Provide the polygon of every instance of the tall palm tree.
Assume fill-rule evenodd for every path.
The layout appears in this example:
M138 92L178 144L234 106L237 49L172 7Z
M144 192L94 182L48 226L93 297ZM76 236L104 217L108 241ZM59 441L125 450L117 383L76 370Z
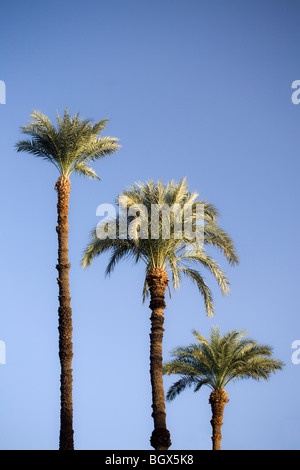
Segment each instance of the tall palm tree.
M197 331L193 329L193 334L198 342L185 347L178 347L171 351L172 361L163 364L163 373L168 375L177 374L182 377L170 387L167 393L167 400L171 401L187 387L194 387L194 391L198 391L204 384L212 389L209 400L212 411L212 438L213 450L221 450L221 429L225 404L229 401L227 393L224 389L229 382L233 380L251 378L257 380L269 378L270 374L282 369L284 365L281 361L272 358L272 348L267 345L262 345L251 339L244 338L248 331L243 330L233 330L222 336L218 327L214 327L211 332L210 340L208 340Z
M66 108L63 118L57 114L57 127L41 112L33 111L30 122L21 128L21 132L30 137L16 143L17 152L27 152L48 161L56 167L60 175L55 185L58 197L57 209L58 219L56 230L58 235L58 263L56 267L58 271L59 298L59 353L61 368L61 389L60 434L59 449L64 450L74 450L73 423L72 383L72 361L73 355L72 332L72 312L70 302L69 273L70 265L68 255L68 221L70 186L70 176L72 172L94 179L100 179L95 171L88 165L92 162L118 151L119 146L116 138L108 137L103 137L99 135L106 125L107 119L102 120L92 124L90 120L81 120L78 113L71 118Z
M166 418L162 371L162 349L165 300L165 292L169 283L168 270L171 274L174 288L178 289L183 276L193 281L203 296L207 314L211 316L214 312L214 308L211 290L205 282L198 268L206 268L213 274L222 290L223 294L229 294L229 283L224 273L216 262L205 252L204 245L211 245L221 249L230 264L236 264L238 259L231 239L217 223L218 213L215 207L207 202L198 200L198 195L189 191L185 178L178 184L173 181L164 185L161 181L135 184L121 194L116 201L120 212L109 221L105 220L91 233L91 241L85 250L82 262L83 267L89 266L94 258L104 252L112 252L105 274L110 274L118 261L125 258L132 258L135 262L144 261L146 269L143 291L143 302L150 293L151 324L150 343L150 374L152 390L152 401L154 428L150 441L155 450L167 450L171 444L170 434L166 426ZM186 208L191 208L184 221L191 223L192 230L195 234L198 227L203 221L204 239L203 245L184 230L178 230L178 218ZM203 208L202 212L196 209L199 205Z

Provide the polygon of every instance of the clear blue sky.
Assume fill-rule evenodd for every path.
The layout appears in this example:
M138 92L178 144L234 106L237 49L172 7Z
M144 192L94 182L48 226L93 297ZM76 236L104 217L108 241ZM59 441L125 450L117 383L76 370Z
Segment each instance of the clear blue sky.
M67 106L72 114L80 111L82 118L111 118L104 134L120 138L122 148L118 153L95 164L101 183L73 177L70 207L70 273L74 334L74 424L76 449L152 449L148 441L152 431L149 351L150 309L141 301L144 267L121 263L110 278L104 278L107 257L98 258L87 272L80 267L80 259L91 229L97 224L96 209L99 204L113 202L120 191L133 182L146 179L179 180L186 175L189 186L221 211L221 223L235 241L241 265L231 269L220 254L212 251L231 281L231 296L223 299L213 278L205 276L214 293L216 313L212 320L205 317L203 301L195 287L187 283L169 299L165 315L164 360L173 347L191 342L193 327L208 336L212 325L219 325L223 333L233 328L247 329L251 337L274 348L274 356L286 363L286 367L267 382L246 381L228 385L229 404L225 407L222 444L224 449L300 449L299 405L300 365L292 364L292 342L300 339L299 304L299 192L300 106L291 102L291 83L299 78L300 4L292 0L206 0L14 1L2 0L0 24L0 79L6 83L6 105L0 105L1 205L1 270L0 339L6 344L6 364L0 365L0 449L57 449L59 422L59 379L56 262L57 256L55 168L41 160L15 152L14 146L32 110L39 109L52 119ZM189 389L167 407L167 423L174 449L211 449L209 388L196 393ZM166 377L166 389L175 379Z

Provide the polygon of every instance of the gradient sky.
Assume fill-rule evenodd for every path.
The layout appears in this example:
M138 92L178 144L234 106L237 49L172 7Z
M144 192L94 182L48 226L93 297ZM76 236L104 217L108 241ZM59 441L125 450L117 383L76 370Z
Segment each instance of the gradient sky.
M116 154L94 164L101 183L71 176L70 225L70 274L74 335L74 423L75 449L152 449L149 440L152 430L149 355L150 309L142 303L144 267L122 262L108 279L103 276L108 257L97 258L88 271L79 266L89 233L99 221L95 211L100 203L112 203L122 190L136 181L161 178L164 182L186 176L189 187L220 209L222 226L234 240L241 264L233 269L217 251L209 251L221 264L231 283L231 297L223 298L214 279L204 273L214 295L216 313L213 319L206 318L203 301L195 287L187 282L167 300L163 354L166 361L172 348L192 342L193 327L208 337L212 325L219 325L223 333L231 329L247 329L251 338L273 346L274 356L287 365L267 382L241 381L228 386L229 403L225 406L222 449L300 449L299 365L292 363L292 343L300 338L299 303L299 193L300 105L292 104L292 81L300 79L299 43L300 2L291 0L196 0L24 1L2 0L0 24L0 79L6 83L6 105L0 105L1 205L1 269L0 340L6 344L6 364L0 364L0 449L58 449L59 416L59 363L58 352L56 195L54 187L58 175L55 167L30 155L15 153L14 146L33 108L41 111L53 119L67 107L72 115L78 111L83 118L111 118L103 134L118 137L123 148ZM196 393L189 389L167 406L167 423L173 443L171 449L211 449L209 388ZM176 377L164 378L166 391Z

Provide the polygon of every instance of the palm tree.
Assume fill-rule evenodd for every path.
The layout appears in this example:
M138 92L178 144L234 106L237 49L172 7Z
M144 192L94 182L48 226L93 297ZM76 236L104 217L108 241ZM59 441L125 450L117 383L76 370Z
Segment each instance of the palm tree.
M18 152L27 152L48 161L56 167L60 175L55 185L58 197L57 209L58 219L56 230L58 235L58 263L56 267L58 271L59 298L59 353L61 368L61 379L60 442L59 446L60 450L74 450L73 425L72 380L72 361L73 355L72 332L72 312L70 304L69 271L70 267L68 256L68 221L70 186L70 176L72 172L94 179L100 179L89 163L118 151L117 138L103 137L99 135L106 125L107 119L99 121L92 125L90 120L81 120L78 113L71 118L66 108L63 118L57 114L57 129L45 115L37 111L33 111L30 122L21 128L21 132L30 138L17 142L16 147Z
M212 411L212 436L213 450L221 450L221 430L224 406L229 401L227 393L224 389L231 380L251 378L257 380L269 378L270 374L282 369L285 364L272 358L272 348L267 345L261 345L251 339L244 338L248 331L243 330L233 330L222 336L218 327L211 330L210 342L197 331L193 329L193 334L198 342L185 347L178 347L171 351L172 361L163 364L163 374L177 374L182 377L169 388L166 397L168 401L172 400L187 387L194 387L195 392L205 385L212 389L209 400Z
M162 349L165 300L165 291L169 284L168 270L171 274L174 288L178 289L183 276L193 281L204 298L207 315L213 316L214 310L212 294L197 267L203 267L209 270L215 277L224 295L229 293L229 283L224 273L219 266L205 251L204 245L213 245L223 252L229 263L233 265L239 262L232 241L217 223L218 213L215 207L207 202L198 200L198 194L190 192L184 178L179 184L172 181L165 185L161 182L136 183L118 197L117 202L119 213L108 222L104 220L91 234L91 241L85 250L82 262L83 267L89 266L94 258L102 253L112 252L105 274L110 274L118 261L125 258L132 258L134 262L144 261L146 269L143 291L143 302L150 293L151 324L150 343L150 375L152 390L152 401L154 428L150 441L155 450L167 450L171 444L170 434L166 426L166 418L162 371ZM192 230L196 234L197 226L203 222L204 242L201 246L197 240L178 228L178 217L186 208L190 208L190 213L186 215L185 221L191 223ZM197 204L203 208L202 214L197 208Z

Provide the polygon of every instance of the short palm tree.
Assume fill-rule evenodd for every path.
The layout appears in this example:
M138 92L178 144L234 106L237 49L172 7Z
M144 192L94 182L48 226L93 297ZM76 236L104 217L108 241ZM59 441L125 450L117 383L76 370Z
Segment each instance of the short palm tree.
M212 411L212 436L213 450L221 450L221 430L224 406L229 401L227 393L224 389L229 382L233 380L250 378L258 380L263 379L267 380L270 374L282 369L284 365L281 361L272 358L272 349L267 345L260 345L255 340L244 338L248 331L242 330L238 331L234 330L222 336L218 327L214 327L211 332L210 340L208 340L197 331L193 329L193 334L198 342L185 347L178 347L171 351L172 361L163 364L163 373L168 375L177 374L181 376L179 380L172 385L167 393L167 400L171 401L187 387L194 387L194 391L198 391L204 384L212 389L209 400Z
M57 206L58 220L56 229L58 236L58 263L56 267L58 271L59 299L59 353L61 368L61 399L60 440L59 449L64 450L74 450L73 426L72 379L72 360L73 356L72 333L72 312L70 304L69 271L70 267L68 255L68 222L70 183L70 176L73 172L86 177L100 179L95 171L89 166L91 162L117 151L119 147L116 138L103 137L99 135L106 125L107 119L91 124L91 120L81 120L78 113L71 118L66 108L63 118L57 115L57 129L45 115L37 111L33 111L30 122L21 128L21 132L30 138L17 142L16 147L18 152L27 152L48 161L56 167L60 175L55 186L58 196L58 202Z
M203 296L207 315L213 315L214 309L211 291L205 282L199 269L204 268L209 270L215 277L224 295L229 293L229 283L224 273L219 266L205 251L205 245L215 246L222 251L230 264L236 264L238 259L231 239L218 224L218 213L215 207L206 201L199 201L197 193L190 193L185 178L179 183L171 182L164 185L161 181L135 184L118 197L117 202L119 213L110 222L104 221L91 233L91 241L85 250L82 262L83 267L89 266L94 258L102 253L111 252L111 257L105 272L110 274L118 261L125 258L132 258L134 262L144 261L146 269L143 291L143 300L150 294L151 323L150 346L150 374L152 390L152 401L154 428L150 441L155 450L167 450L171 444L170 434L166 426L166 420L162 368L162 348L165 299L165 291L169 284L168 270L171 274L174 288L178 289L183 276L193 281ZM204 242L201 246L190 235L178 230L178 217L187 206L191 209L185 220L190 221L192 229L196 233L197 226L203 222ZM197 211L197 204L201 204L203 212ZM162 208L173 209L164 213ZM167 212L170 217L165 217Z

